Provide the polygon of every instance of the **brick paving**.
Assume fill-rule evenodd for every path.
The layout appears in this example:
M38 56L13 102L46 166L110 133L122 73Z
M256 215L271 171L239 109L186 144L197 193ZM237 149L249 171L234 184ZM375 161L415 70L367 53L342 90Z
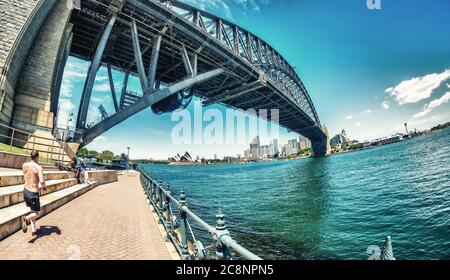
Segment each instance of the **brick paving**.
M139 182L138 174L133 172L120 175L118 182L100 186L79 197L37 221L37 226L41 231L36 238L32 236L30 226L26 235L20 231L0 242L0 259L88 259L111 260L172 259L168 248L162 237Z

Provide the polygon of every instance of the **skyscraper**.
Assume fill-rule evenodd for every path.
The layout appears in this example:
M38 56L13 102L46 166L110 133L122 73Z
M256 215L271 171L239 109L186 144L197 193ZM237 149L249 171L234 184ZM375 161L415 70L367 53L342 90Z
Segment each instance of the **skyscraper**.
M311 148L311 144L310 140L305 137L304 137L300 135L299 138L299 149L302 150L306 149Z
M296 139L290 139L292 140L288 140L288 144L292 150L294 152L298 151L298 143Z
M274 139L272 143L272 151L274 156L280 155L279 154L279 148L278 139Z
M255 161L256 161L260 159L260 141L259 136L256 136L253 140L251 144L250 143L250 147L251 159Z

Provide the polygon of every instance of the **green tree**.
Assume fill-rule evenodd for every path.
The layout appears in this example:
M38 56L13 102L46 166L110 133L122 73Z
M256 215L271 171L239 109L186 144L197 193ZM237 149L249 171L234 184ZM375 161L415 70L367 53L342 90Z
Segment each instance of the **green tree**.
M128 157L127 156L125 153L121 153L120 158L122 160L127 160Z
M101 152L99 156L100 159L103 160L112 160L114 157L114 153L108 150L104 150L106 151Z
M99 154L98 152L94 150L90 150L89 153L89 158L96 158L100 155Z
M77 155L79 157L81 157L85 158L89 157L89 150L86 148L80 148L82 149L78 150Z

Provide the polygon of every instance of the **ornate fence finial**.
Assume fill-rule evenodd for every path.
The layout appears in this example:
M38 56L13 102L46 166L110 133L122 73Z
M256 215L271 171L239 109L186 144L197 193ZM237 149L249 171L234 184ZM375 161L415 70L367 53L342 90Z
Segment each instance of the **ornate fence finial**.
M381 260L396 260L394 257L393 252L393 248L392 246L391 237L389 236L386 237L385 245L381 254Z
M186 206L187 202L186 204L186 197L185 192L183 189L180 193L180 199L179 201L180 207Z
M227 229L226 224L224 218L223 209L221 205L219 203L219 205L216 216L216 229L219 230L225 230Z

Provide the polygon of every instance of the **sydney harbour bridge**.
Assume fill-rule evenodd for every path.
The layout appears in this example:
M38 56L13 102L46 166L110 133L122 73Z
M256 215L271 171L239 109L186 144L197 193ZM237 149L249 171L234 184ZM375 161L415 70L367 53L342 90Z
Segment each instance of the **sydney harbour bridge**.
M0 122L12 127L29 131L53 131L58 112L58 104L65 63L70 55L90 62L78 112L74 141L84 147L103 133L137 113L150 108L157 114L168 113L186 106L193 96L201 98L204 106L218 104L237 109L268 109L268 120L271 108L280 110L278 122L281 126L298 133L311 140L315 157L327 154L327 138L308 92L295 70L281 55L266 42L249 31L229 21L175 0L75 0L73 8L69 9L71 1L48 0L0 1L2 11L1 30ZM103 66L107 67L111 90L111 96L115 111L92 126L86 122L92 93L98 70ZM129 76L138 77L143 95L128 91ZM112 70L124 73L123 81L114 81ZM116 92L114 85L118 82L122 84L121 92Z

